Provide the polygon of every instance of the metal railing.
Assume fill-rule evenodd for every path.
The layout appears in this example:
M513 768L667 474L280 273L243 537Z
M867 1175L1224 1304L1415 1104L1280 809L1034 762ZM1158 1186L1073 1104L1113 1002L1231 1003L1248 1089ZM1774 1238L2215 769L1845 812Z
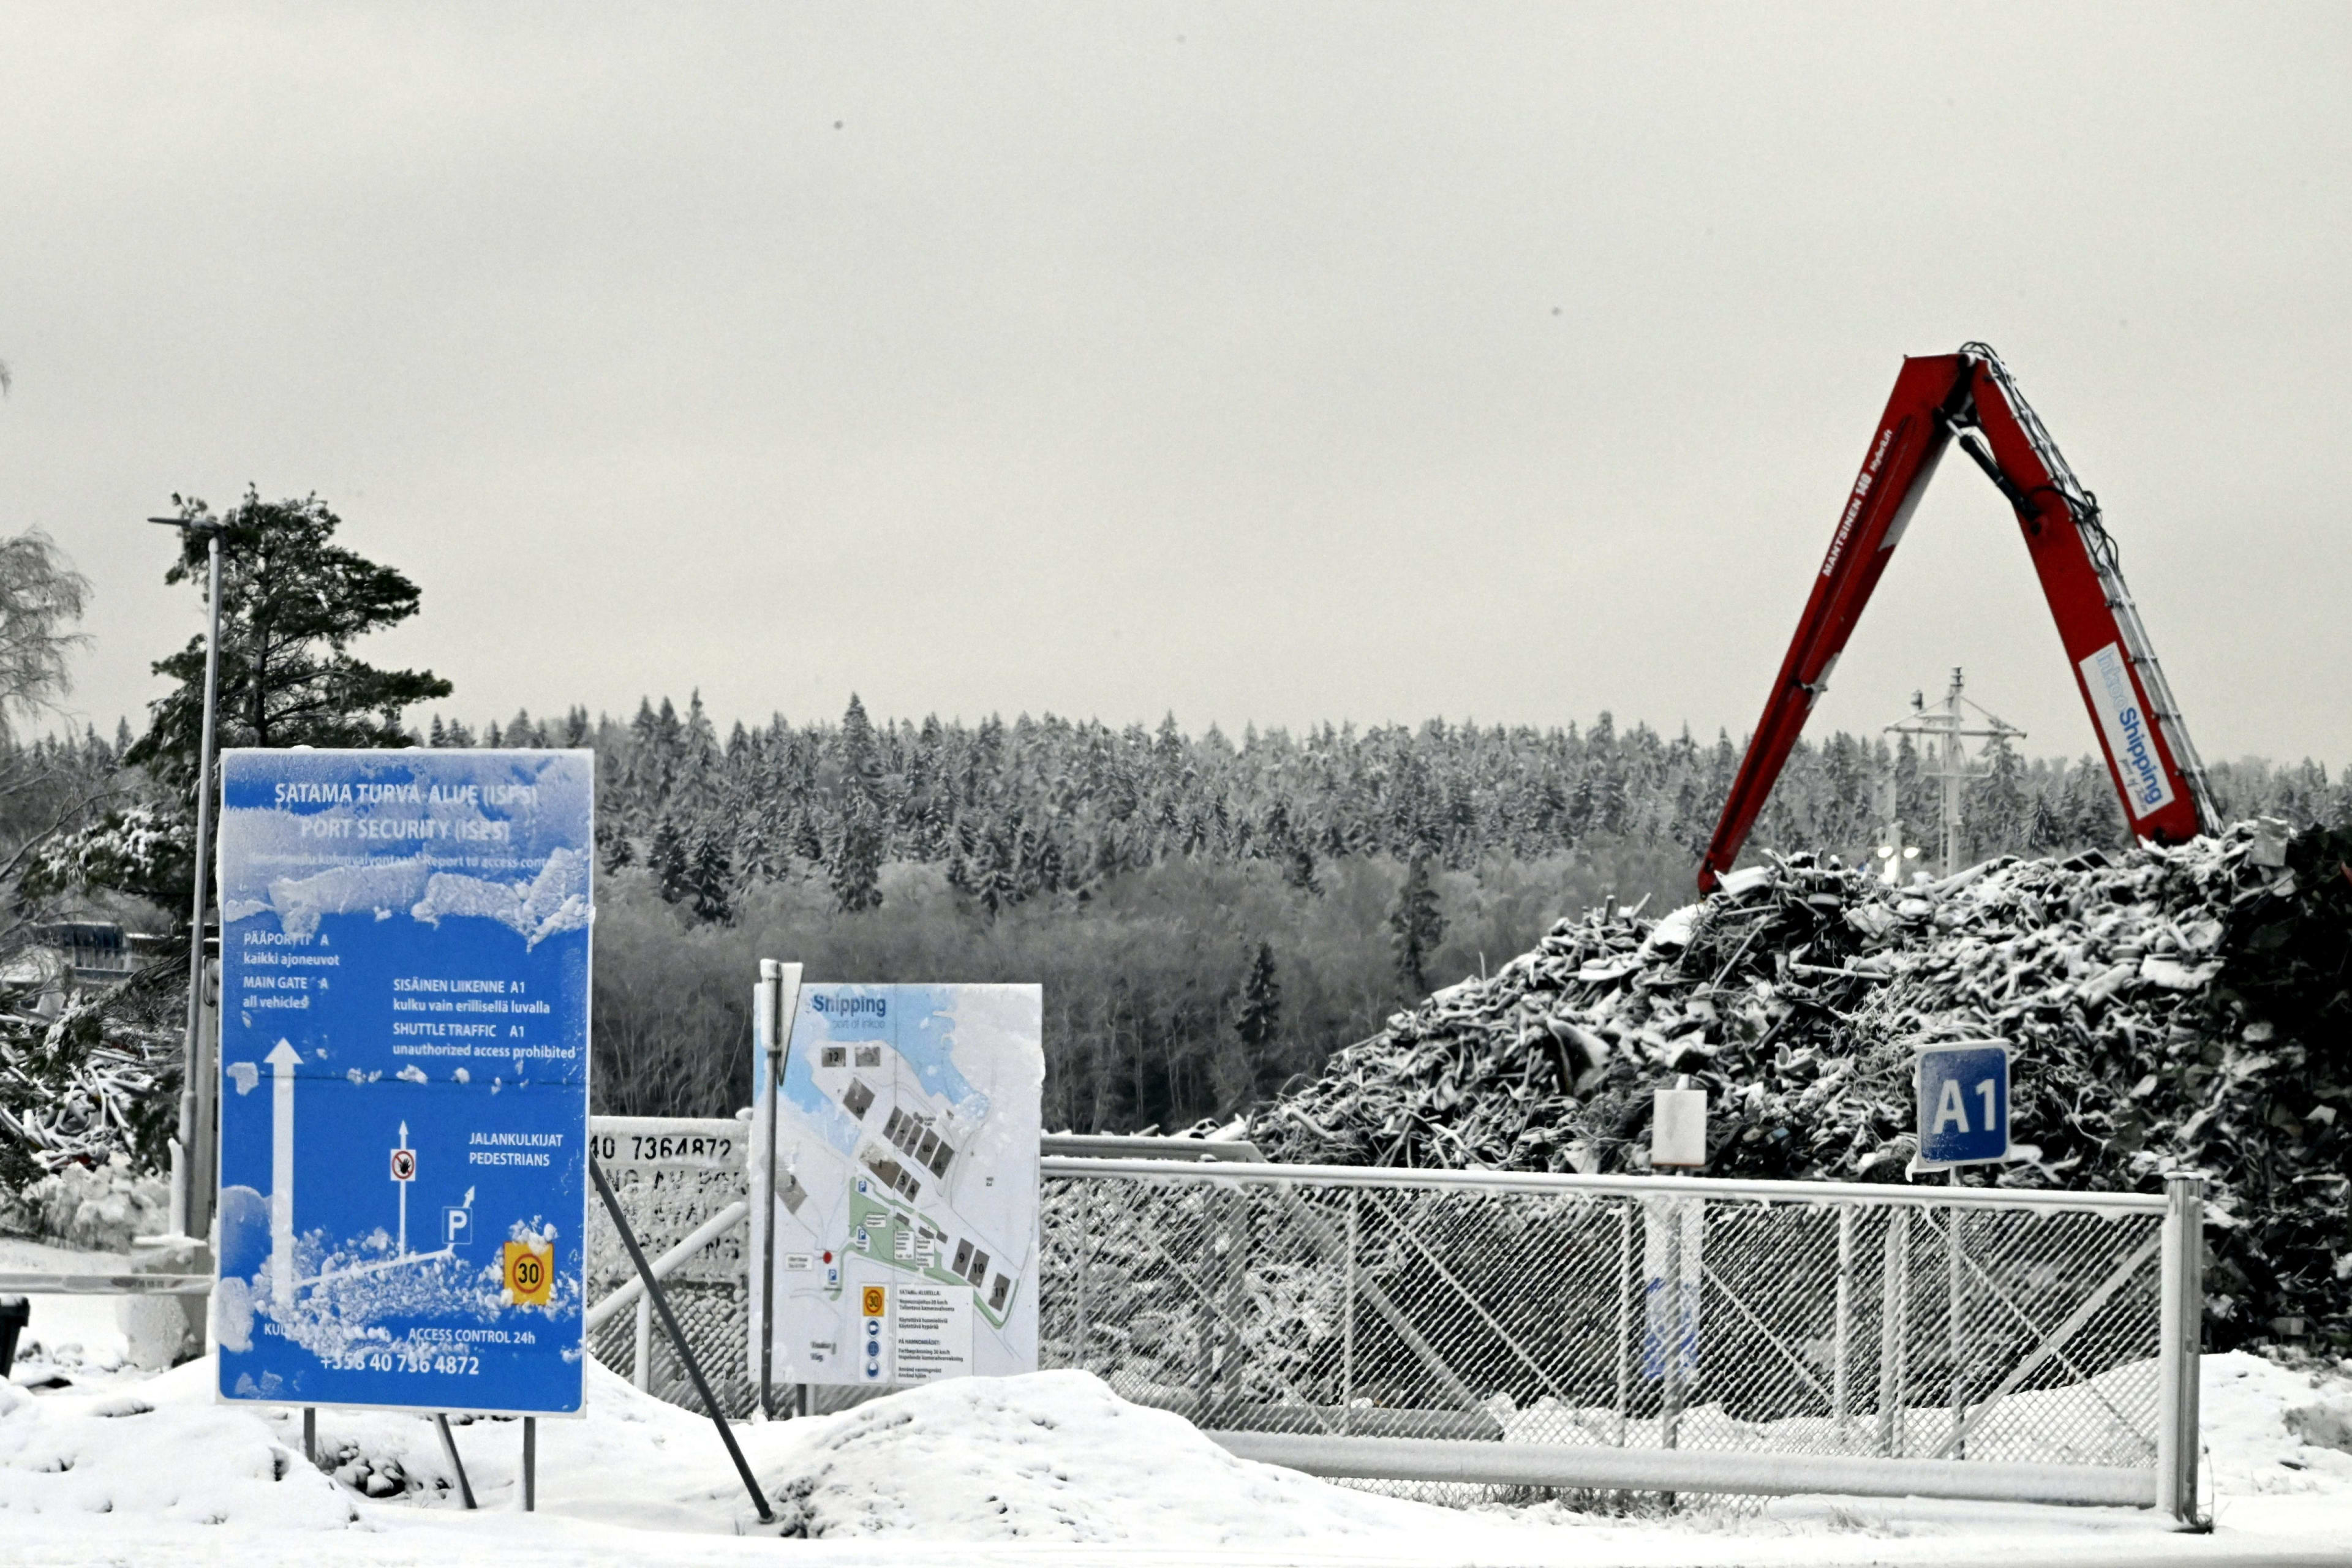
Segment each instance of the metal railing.
M2155 1506L2183 1515L2193 1494L2200 1182L2176 1178L2168 1196L1653 1178L1592 1177L1048 1158L1045 1163L1042 1352L1047 1363L1092 1369L1126 1398L1181 1412L1236 1452L1328 1475L1567 1489L1913 1494Z

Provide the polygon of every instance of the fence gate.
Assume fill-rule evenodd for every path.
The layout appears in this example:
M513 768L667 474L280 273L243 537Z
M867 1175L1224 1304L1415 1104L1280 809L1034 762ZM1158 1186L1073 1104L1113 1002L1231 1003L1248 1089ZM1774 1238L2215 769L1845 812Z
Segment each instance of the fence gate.
M745 1253L749 1123L736 1120L595 1117L590 1119L593 1148L726 1415L748 1417L756 1400L748 1359L750 1320L749 1265ZM700 1405L683 1365L657 1325L609 1217L600 1204L590 1205L587 1270L589 1346L598 1360L661 1398L698 1410Z
M1052 1140L1042 1166L1041 1360L1092 1370L1126 1399L1181 1413L1234 1452L1327 1476L1522 1489L1905 1495L2147 1506L2189 1519L2196 1489L2201 1181L2174 1176L2164 1196L1864 1184L1461 1173L1069 1156ZM594 1148L728 1414L752 1411L744 1121L593 1118ZM590 1345L599 1359L663 1398L695 1405L683 1368L657 1332L604 1215L590 1225Z
M2152 1506L2186 1517L2194 1501L2200 1183L2176 1177L2167 1196L1662 1178L1593 1177L1047 1158L1040 1349L1048 1363L1092 1369L1126 1398L1182 1413L1237 1453L1330 1476L1551 1488L1912 1495Z

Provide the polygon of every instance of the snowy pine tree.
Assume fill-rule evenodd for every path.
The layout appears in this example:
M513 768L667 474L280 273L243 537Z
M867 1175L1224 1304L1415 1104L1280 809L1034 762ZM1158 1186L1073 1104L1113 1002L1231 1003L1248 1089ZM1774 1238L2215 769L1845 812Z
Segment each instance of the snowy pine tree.
M1445 928L1431 877L1427 856L1416 856L1411 863L1397 902L1389 918L1399 974L1411 994L1419 997L1430 992L1426 970Z

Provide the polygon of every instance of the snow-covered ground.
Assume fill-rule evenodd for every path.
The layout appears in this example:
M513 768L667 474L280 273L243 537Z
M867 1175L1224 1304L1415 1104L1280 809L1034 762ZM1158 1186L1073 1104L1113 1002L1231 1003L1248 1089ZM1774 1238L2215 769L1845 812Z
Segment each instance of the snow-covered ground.
M2176 1534L2143 1512L1810 1498L1648 1520L1605 1520L1553 1506L1458 1511L1374 1495L1231 1458L1174 1415L1123 1403L1089 1374L1067 1372L929 1385L823 1419L736 1428L755 1472L782 1506L784 1526L761 1527L709 1425L591 1365L587 1415L540 1424L539 1512L519 1511L520 1422L475 1419L454 1429L482 1511L463 1512L433 1426L416 1415L326 1410L318 1418L326 1474L300 1460L299 1413L215 1405L208 1360L151 1378L124 1366L110 1300L45 1296L0 1406L0 1563L720 1563L772 1558L856 1564L953 1560L961 1563L1625 1564L2223 1561L2255 1552L2341 1555L2352 1528L2352 1376L2293 1372L2247 1354L2208 1357L2204 1375L2207 1480L2219 1529L2210 1538Z

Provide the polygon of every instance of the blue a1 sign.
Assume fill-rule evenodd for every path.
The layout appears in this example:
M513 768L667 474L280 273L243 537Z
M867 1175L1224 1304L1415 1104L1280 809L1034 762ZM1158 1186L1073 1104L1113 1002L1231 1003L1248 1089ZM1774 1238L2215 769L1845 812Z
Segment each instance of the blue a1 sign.
M1926 1169L1943 1169L1966 1164L2001 1162L2011 1158L2010 1088L2010 1047L2001 1043L1974 1042L1916 1047L1917 1122L1919 1143L1916 1165Z
M549 1415L581 1410L593 822L593 752L404 750L232 750L224 754L220 847L223 933L219 1251L213 1327L223 1399Z

